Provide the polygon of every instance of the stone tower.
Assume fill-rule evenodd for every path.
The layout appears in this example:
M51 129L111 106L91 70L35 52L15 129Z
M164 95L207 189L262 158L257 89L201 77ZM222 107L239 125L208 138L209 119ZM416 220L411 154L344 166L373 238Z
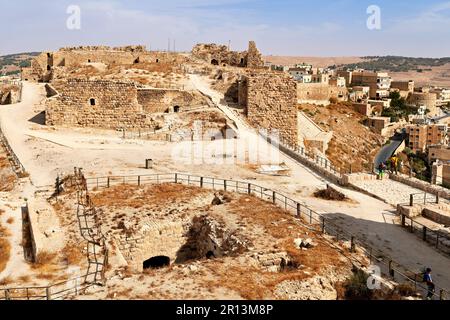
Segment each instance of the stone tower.
M260 68L264 67L264 62L261 54L257 48L255 42L253 41L249 41L249 46L247 56L247 67L250 68Z

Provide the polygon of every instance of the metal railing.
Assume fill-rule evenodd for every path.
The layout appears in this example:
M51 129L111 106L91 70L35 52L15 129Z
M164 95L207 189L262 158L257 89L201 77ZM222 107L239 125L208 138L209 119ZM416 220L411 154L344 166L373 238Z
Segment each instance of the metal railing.
M446 254L450 254L450 234L446 234L445 232L434 230L406 215L401 213L400 215L401 221L401 226L411 233L416 235L426 242L432 245L433 247ZM422 193L418 193L410 194L410 198L409 203L402 203L397 206L406 206L413 207L416 205L421 205L425 206L429 204L433 204L437 205L442 203L446 205L450 204L448 200L433 194L424 192Z
M412 207L416 204L424 204L422 205L431 204L438 204L442 202L449 204L449 201L443 198L440 198L438 194L433 194L425 192L421 193L418 193L410 194L410 198L409 203L403 203L399 205L408 205Z
M407 230L411 233L414 234L440 251L450 256L450 235L445 233L441 231L433 230L417 221L412 218L405 216L407 215L401 214L401 226Z
M315 154L311 154L306 151L304 147L296 146L289 141L280 136L279 140L269 137L261 132L260 131L260 136L270 143L279 148L281 151L297 160L302 160L310 165L317 166L323 169L332 175L337 179L342 178L342 169L338 168L332 164L332 162L326 158Z
M274 204L283 209L306 224L313 230L331 237L333 243L338 243L346 248L351 252L358 250L366 255L370 260L370 264L376 264L380 267L383 274L393 281L403 281L414 286L415 289L425 295L428 291L427 287L423 284L420 274L410 270L398 263L383 252L372 247L352 233L345 230L329 218L323 213L319 213L313 210L306 205L290 198L276 191L248 182L176 173L169 173L165 174L142 175L126 176L111 176L87 178L86 182L88 189L93 189L108 188L119 185L127 184L141 186L149 184L172 183L177 183L204 188L233 192L252 195ZM449 292L443 288L436 287L436 292L433 294L435 298L445 300L450 298ZM354 255L352 259L361 262Z

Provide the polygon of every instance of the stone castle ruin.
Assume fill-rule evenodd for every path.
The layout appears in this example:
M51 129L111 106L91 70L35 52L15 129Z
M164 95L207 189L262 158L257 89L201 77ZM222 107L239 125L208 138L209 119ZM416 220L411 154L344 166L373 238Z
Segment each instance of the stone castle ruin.
M197 58L207 62L213 65L222 66L247 67L248 68L260 68L264 67L264 62L261 54L258 50L254 41L250 41L248 50L243 52L231 51L226 45L208 44L199 44L194 47L192 51L192 55Z
M207 104L204 98L200 93L179 90L147 88L130 81L100 80L66 79L68 80L58 80L47 86L51 96L47 101L46 116L46 125L94 127L111 129L128 128L153 129L157 126L154 115L164 113L175 113L188 111L193 108Z
M43 52L32 60L31 67L22 69L22 80L37 82L48 82L52 80L55 74L58 74L61 68L67 68L79 66L88 63L102 63L108 65L117 64L124 65L128 65L146 62L149 63L156 63L172 61L174 55L163 52L159 52L147 51L144 46L135 46L117 47L113 48L106 46L82 46L80 47L61 48L58 52Z

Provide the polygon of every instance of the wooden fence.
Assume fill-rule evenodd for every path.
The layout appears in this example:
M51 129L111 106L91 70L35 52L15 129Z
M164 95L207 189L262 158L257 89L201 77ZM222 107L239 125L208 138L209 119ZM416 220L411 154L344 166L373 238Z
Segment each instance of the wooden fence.
M81 236L87 241L87 250L86 254L88 265L86 273L82 276L46 286L8 288L0 289L0 300L63 300L77 295L94 286L105 284L105 274L109 253L106 244L106 238L101 232L97 225L98 214L90 199L86 182L86 180L80 170L75 169L74 175L66 182L77 187L77 217ZM60 182L57 178L54 195L57 196L60 190Z

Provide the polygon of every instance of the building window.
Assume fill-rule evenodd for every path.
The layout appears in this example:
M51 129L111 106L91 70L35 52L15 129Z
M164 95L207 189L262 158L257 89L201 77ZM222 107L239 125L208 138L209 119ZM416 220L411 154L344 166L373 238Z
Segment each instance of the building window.
M89 100L91 106L95 106L96 104L96 100L93 98L91 98L90 101Z

